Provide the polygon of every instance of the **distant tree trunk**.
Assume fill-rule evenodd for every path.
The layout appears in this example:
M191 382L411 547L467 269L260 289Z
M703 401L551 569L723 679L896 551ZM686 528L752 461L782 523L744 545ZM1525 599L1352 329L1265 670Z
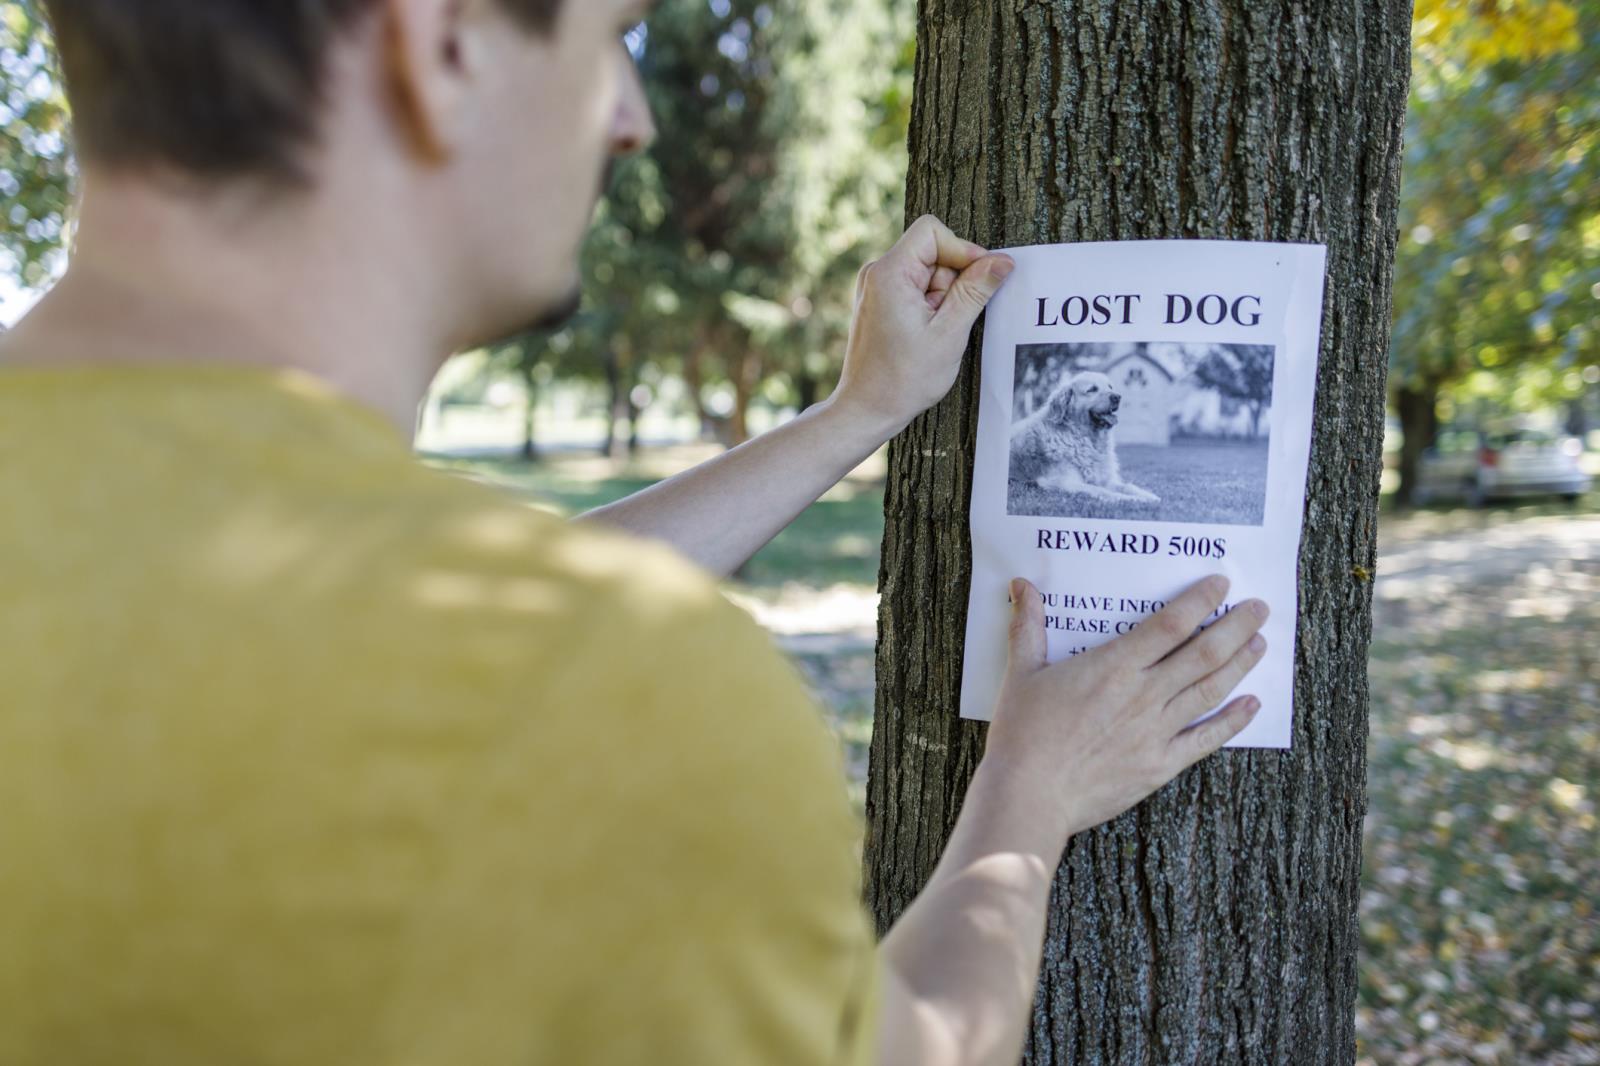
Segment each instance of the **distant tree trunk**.
M615 453L616 437L615 430L623 388L621 370L615 347L607 346L602 362L607 384L609 398L605 430L600 448L600 455L610 456Z
M703 358L710 341L702 335L696 339L685 358L684 365L685 385L698 421L700 440L708 440L720 437L717 421L706 408L704 398Z
M755 393L760 384L763 365L761 354L746 343L733 363L731 376L735 393L733 410L730 415L725 443L731 447L744 443L750 436L748 421L749 409Z
M1436 441L1438 429L1437 407L1439 390L1435 383L1426 381L1416 385L1407 385L1394 390L1395 405L1402 433L1402 441L1398 464L1399 479L1395 499L1396 506L1407 509L1415 504L1422 454Z
M534 462L538 457L536 438L536 409L538 394L538 389L535 377L535 364L527 363L522 367L525 387L524 436L521 454L524 461Z
M803 370L796 375L795 381L797 404L797 411L802 412L816 404L818 399L819 383L815 375Z
M1408 77L1410 4L1404 0L1044 0L1027 4L921 0L907 217L931 211L983 244L1187 237L1326 242L1329 272L1300 574L1294 750L1230 752L1207 761L1128 815L1071 841L1058 871L1026 1061L1064 1066L1353 1063L1358 893L1364 809L1370 586L1375 550L1400 143ZM888 479L874 729L867 800L866 896L880 928L886 930L926 882L956 818L987 730L957 716L970 559L968 512L978 393L978 334L954 392L894 442Z
M1585 393L1569 401L1567 405L1565 428L1568 434L1581 438L1585 438L1589 431L1589 420L1586 402L1589 396Z

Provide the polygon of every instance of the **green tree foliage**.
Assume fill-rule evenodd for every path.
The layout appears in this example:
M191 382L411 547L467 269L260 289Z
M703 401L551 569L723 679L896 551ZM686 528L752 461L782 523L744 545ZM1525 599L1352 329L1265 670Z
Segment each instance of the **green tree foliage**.
M1476 396L1490 398L1498 409L1522 409L1576 397L1585 386L1583 370L1600 360L1600 93L1600 2L1462 6L1436 2L1420 7L1395 280L1395 325L1391 353L1391 388L1407 437L1402 455L1402 500L1408 499L1420 450L1431 441L1440 411Z
M618 396L642 375L680 372L706 425L717 425L730 443L745 438L748 405L757 396L804 405L817 397L817 383L831 377L843 353L856 272L865 260L891 243L900 225L905 130L910 96L910 11L904 0L668 0L633 43L661 134L649 156L624 166L596 221L586 252L589 303L566 355L568 372L603 372ZM704 398L716 387L733 398L727 410L708 409Z
M68 113L59 77L55 74L53 48L37 0L0 0L0 198L5 205L0 227L0 267L23 286L43 285L58 267L68 227L72 162L67 140Z

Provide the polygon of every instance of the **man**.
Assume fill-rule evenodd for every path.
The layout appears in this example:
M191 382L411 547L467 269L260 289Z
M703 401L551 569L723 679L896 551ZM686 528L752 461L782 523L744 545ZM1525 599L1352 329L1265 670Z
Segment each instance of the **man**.
M558 318L574 305L577 252L607 159L640 150L655 133L620 34L645 13L631 0L215 0L53 0L50 5L74 106L85 196L70 271L0 348L4 593L0 601L0 944L0 1065L163 1064L992 1063L1015 1062L1036 974L1049 876L1068 837L1121 811L1238 732L1254 709L1248 697L1190 729L1260 658L1259 612L1241 609L1194 637L1226 589L1204 582L1120 643L1047 668L1039 598L1022 582L1013 591L1012 659L985 755L938 873L880 947L863 916L836 751L788 668L700 570L728 574L846 471L948 390L974 320L1010 266L926 218L862 274L843 378L831 399L777 432L572 526L413 463L406 441L418 400L447 352Z

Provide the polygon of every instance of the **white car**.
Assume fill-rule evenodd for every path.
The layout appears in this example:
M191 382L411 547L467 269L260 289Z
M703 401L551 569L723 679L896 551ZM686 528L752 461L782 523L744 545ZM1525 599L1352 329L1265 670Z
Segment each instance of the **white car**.
M1464 499L1470 507L1479 507L1491 500L1542 495L1559 495L1574 501L1590 489L1592 479L1579 466L1584 446L1579 439L1537 430L1518 430L1494 433L1447 429L1421 457L1416 501L1424 503L1439 499Z

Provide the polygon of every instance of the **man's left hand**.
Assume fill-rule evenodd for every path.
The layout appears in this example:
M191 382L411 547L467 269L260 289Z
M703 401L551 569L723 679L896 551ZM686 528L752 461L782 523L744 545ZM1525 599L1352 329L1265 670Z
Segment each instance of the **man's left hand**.
M934 216L920 217L885 256L864 266L858 277L855 305L843 372L831 404L882 427L885 440L943 397L954 383L974 322L1014 268L1014 261L960 238Z

